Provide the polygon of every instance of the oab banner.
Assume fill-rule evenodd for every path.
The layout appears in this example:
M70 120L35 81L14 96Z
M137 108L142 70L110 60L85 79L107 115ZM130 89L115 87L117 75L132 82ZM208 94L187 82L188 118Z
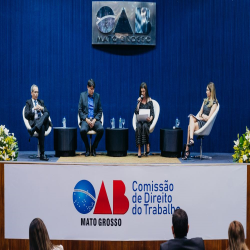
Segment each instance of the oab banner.
M95 45L144 45L156 46L156 2L142 2L120 1L92 1L92 44Z
M228 226L232 220L239 220L246 229L246 173L247 169L245 165L209 166L181 166L176 165L170 166L115 166L53 165L9 164L4 167L5 175L5 238L28 239L29 224L35 218L41 218L47 227L51 239L87 240L165 240L173 238L171 229L172 221L172 214L176 208L180 207L187 212L190 226L188 237L203 237L203 239L227 239Z

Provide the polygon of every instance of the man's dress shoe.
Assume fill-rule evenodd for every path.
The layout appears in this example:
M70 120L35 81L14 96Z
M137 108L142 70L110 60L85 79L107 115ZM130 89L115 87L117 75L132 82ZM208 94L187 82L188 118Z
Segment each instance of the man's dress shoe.
M92 156L96 156L96 152L95 148L92 148Z
M48 158L47 157L47 156L43 154L40 155L40 160L44 161L48 161L50 159Z

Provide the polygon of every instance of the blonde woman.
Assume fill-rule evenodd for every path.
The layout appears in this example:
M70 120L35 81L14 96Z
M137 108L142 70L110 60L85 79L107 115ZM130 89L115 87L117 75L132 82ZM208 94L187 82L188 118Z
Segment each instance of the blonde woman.
M46 227L42 220L38 218L35 218L31 223L29 229L29 249L32 250L63 250L63 246L62 245L58 245L58 246L52 244L49 238L48 232Z
M188 129L187 142L185 151L184 160L187 160L190 155L190 151L189 148L194 145L194 141L193 138L194 132L204 126L206 123L210 118L216 109L218 105L218 101L216 97L216 91L215 86L213 82L210 82L207 86L206 90L207 98L205 98L202 104L200 111L199 111L197 119L193 116L190 116L190 119Z
M249 250L246 244L245 243L245 238L244 229L242 225L239 221L234 221L230 223L228 231L229 242L229 246L227 250Z

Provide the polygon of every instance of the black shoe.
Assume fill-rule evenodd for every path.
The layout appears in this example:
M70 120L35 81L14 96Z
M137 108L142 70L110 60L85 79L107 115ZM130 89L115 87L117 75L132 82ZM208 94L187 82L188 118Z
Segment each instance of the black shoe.
M90 151L88 150L86 150L85 157L91 156L90 155Z
M47 157L47 156L43 154L40 155L40 160L44 161L48 161L50 159L48 158Z
M186 145L190 147L194 146L194 142L193 138L190 138L189 143Z
M92 156L94 156L95 158L96 154L96 149L94 148L92 148Z
M182 159L184 160L188 160L186 159L190 158L190 151L188 150L189 151L185 151L184 156Z
M28 133L29 133L31 137L33 136L35 131L35 127L34 127L30 129L28 129Z
M183 147L181 155L181 156L183 159L185 154L186 148L186 144L184 144Z

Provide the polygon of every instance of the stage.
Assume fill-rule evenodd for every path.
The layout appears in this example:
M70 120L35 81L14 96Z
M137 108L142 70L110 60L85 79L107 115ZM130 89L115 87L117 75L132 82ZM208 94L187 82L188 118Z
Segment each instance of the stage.
M128 152L128 155L124 157L111 157L106 155L106 152L97 152L97 157L88 156L90 157L85 157L84 152L76 152L76 156L72 157L55 157L55 151L47 151L44 153L50 157L48 163L76 163L99 164L132 164L139 165L144 164L151 165L182 164L224 164L233 163L232 154L228 153L205 153L206 156L211 156L212 158L211 160L203 159L204 160L190 158L187 160L182 160L182 158L172 158L164 157L160 156L160 152L154 152L149 156L147 157L142 154L142 158L138 158L136 152ZM30 159L29 156L37 153L34 151L20 151L18 157L17 162L26 162L43 163L47 162L41 162L39 158L35 159ZM199 153L191 152L191 156L194 155L199 155Z

